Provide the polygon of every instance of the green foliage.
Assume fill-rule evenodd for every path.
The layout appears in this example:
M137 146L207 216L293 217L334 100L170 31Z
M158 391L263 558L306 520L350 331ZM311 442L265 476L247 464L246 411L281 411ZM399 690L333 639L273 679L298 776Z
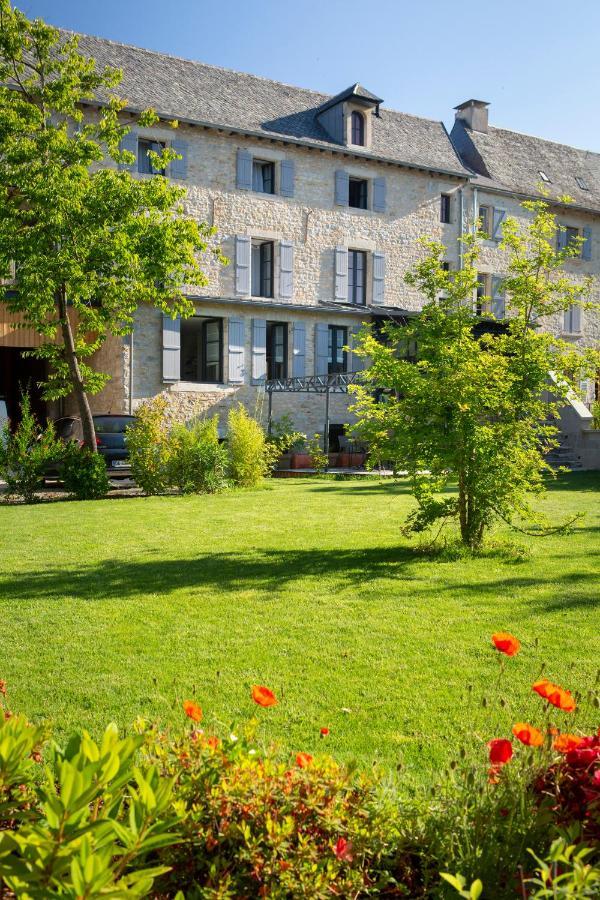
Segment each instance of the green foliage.
M537 533L548 533L548 524L540 517L534 518L529 497L544 490L544 475L551 473L544 456L556 443L557 428L548 423L571 388L597 365L598 354L591 351L579 352L538 327L548 318L573 305L590 306L591 281L573 282L562 273L563 261L577 252L574 246L555 252L557 222L543 200L522 204L532 217L529 226L521 228L513 218L505 220L501 247L508 254L507 275L503 282L508 318L506 328L497 334L475 335L472 307L477 286L478 236L465 237L462 269L447 272L442 266L445 249L441 242L425 241L426 255L407 276L407 282L421 291L427 300L421 313L404 327L389 325L382 341L364 331L357 352L373 361L364 374L365 385L353 387L358 424L353 431L370 445L371 460L389 459L397 469L407 469L419 508L407 523L407 529L418 531L451 521L458 522L463 543L473 550L481 545L485 530L498 518L520 528L519 521L530 521ZM543 396L553 372L555 403L546 403ZM459 482L457 499L442 496L449 484ZM417 346L417 359L407 351Z
M64 447L61 471L61 479L66 490L71 493L79 500L89 500L100 499L106 496L110 487L106 465L104 457L97 453L93 453L85 446L81 447L75 442L70 442Z
M71 897L142 897L148 895L155 879L166 872L165 866L156 865L155 852L177 840L172 802L172 781L159 774L157 767L136 765L135 755L144 741L141 737L119 738L116 726L108 726L99 745L85 732L72 738L63 750L56 745L46 747L50 762L44 767L31 765L31 749L39 750L41 732L20 716L0 719L0 804L9 805L12 829L0 831L0 886L5 885L18 896L41 900L50 896Z
M7 0L0 2L0 277L9 273L12 261L16 262L17 290L2 296L11 312L22 313L24 322L47 339L34 353L52 364L45 394L50 400L76 392L87 444L95 450L86 392L99 392L109 377L93 368L90 358L110 335L123 335L131 331L137 307L149 303L172 315L192 315L194 306L184 295L182 286L208 283L198 258L206 251L214 230L184 213L182 202L186 192L164 177L138 178L114 165L134 162L132 153L118 149L120 140L134 125L151 126L159 120L149 109L135 120L124 111L126 103L114 93L122 74L114 68L97 69L95 62L78 53L78 37L66 37L39 19L30 21ZM108 99L91 122L84 119L85 103L101 93ZM168 148L153 162L164 169L177 155Z
M441 873L441 877L457 891L459 895L467 900L478 900L483 890L483 885L480 879L477 879L471 883L470 887L466 887L467 883L463 875L452 875L449 873Z
M183 493L214 493L226 487L227 449L219 443L218 424L218 415L213 418L195 423L189 426L178 424L173 427L169 436L169 482Z
M554 900L576 900L587 897L598 897L600 893L600 859L598 847L594 848L568 842L564 837L559 837L554 840L546 857L542 859L530 851L537 864L535 877L525 880L529 888L527 896L536 900L547 898Z
M265 446L266 442L263 430L258 422L250 416L241 403L231 409L228 416L228 436L227 441L229 460L229 474L234 484L245 487L253 487L259 484L267 472L268 462Z
M600 430L600 401L596 400L592 402L591 411L593 416L592 425L594 429Z
M274 469L282 455L303 446L306 440L306 435L298 431L294 427L292 418L289 414L285 414L272 423L271 434L267 436L265 450L265 456L269 470Z
M57 438L51 423L42 431L32 411L29 397L26 393L22 399L20 407L21 413L21 420L15 430L11 432L10 424L6 423L0 436L0 475L7 483L10 494L22 496L26 503L31 503L35 498L35 493L43 481L43 476L48 464L61 458L63 446Z
M168 438L169 434L166 412L168 407L168 400L161 395L137 407L135 423L126 430L126 442L132 474L135 481L146 494L153 495L163 493L168 489L171 448Z
M311 456L312 468L314 468L317 474L323 474L328 467L329 462L328 457L324 452L321 446L321 436L318 434L314 434L312 438L306 440L306 451Z

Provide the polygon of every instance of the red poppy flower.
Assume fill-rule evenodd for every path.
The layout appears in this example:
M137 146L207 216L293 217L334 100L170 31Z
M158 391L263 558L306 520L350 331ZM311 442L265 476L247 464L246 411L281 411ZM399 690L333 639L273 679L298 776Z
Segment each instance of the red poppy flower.
M191 700L185 700L183 703L183 709L186 715L194 721L197 722L201 721L203 715L201 707L198 704Z
M513 735L522 743L528 746L538 747L543 745L544 737L540 730L526 723L520 723L515 724L512 729Z
M334 849L334 853L338 860L351 862L353 858L352 853L352 844L342 837L341 836L336 842Z
M492 635L492 641L498 651L510 657L516 655L519 651L521 645L519 640L508 632L499 632Z
M562 753L567 753L577 749L583 742L583 738L577 736L572 734L564 733L557 736L552 745L554 749Z
M219 747L220 743L220 741L217 737L213 735L214 736L209 736L207 740L207 746L212 749L215 750Z
M541 679L532 684L532 690L537 693L551 704L564 711L571 712L575 710L576 706L575 701L570 692L555 684L546 679Z
M553 684L547 679L538 679L532 686L532 690L545 700L548 696L548 690Z
M320 735L323 737L328 736L330 732L330 731L328 727L324 727L320 729Z
M313 759L312 755L305 753L298 753L296 756L296 764L301 768L306 768L309 766Z
M273 692L268 687L254 685L252 688L252 698L260 707L271 707L277 704L277 700Z
M489 759L492 766L496 767L504 765L511 759L513 752L512 741L505 739L493 739L488 742L489 754Z

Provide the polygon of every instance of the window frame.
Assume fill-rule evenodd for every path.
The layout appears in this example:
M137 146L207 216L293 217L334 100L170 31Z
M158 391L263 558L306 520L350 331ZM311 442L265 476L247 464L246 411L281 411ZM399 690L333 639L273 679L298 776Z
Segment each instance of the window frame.
M272 160L267 160L253 157L252 158L252 191L264 195L274 195L276 192L276 163ZM262 173L261 176L264 185L264 171L266 167L270 170L270 178L271 190L262 190L255 186L255 167L260 167Z
M443 224L451 224L451 194L447 193L440 193L440 222Z
M491 292L491 273L486 273L480 272L477 276L477 280L478 286L476 291L475 306L475 314L480 317L488 316L491 312L491 305L492 301ZM479 289L480 284L484 287L480 296ZM484 296L488 298L484 304L481 300Z
M288 358L289 336L289 327L287 322L273 321L267 321L266 326L266 380L284 379L288 377ZM283 336L282 347L282 354L283 358L281 362L276 361L277 334L280 330Z
M267 299L274 299L275 295L274 280L275 244L274 240L264 240L256 239L251 242L250 274L251 290L251 296ZM259 263L258 261L259 268L258 275L255 275L255 248L259 248L258 255ZM255 293L254 289L256 276L259 293ZM270 259L266 257L266 248L270 247ZM269 285L270 293L266 293L266 285Z
M348 248L347 252L348 264L348 279L347 302L352 305L359 306L366 306L367 268L367 251L353 248ZM360 269L362 273L362 284L359 284L357 278ZM359 290L362 296L356 300ZM358 267L359 260L362 260L362 266Z
M147 151L160 152L165 150L167 146L166 141L162 141L150 138L142 137L138 137L137 146L137 172L140 174L166 177L166 168L159 170L154 169ZM143 170L140 166L140 160L143 160L145 165L149 167L148 171ZM141 152L143 146L146 146L146 152Z
M489 237L491 232L490 231L490 216L492 209L488 204L483 204L478 206L478 223L479 231L485 234ZM485 223L482 223L482 216L481 211L485 209Z
M358 209L367 210L369 207L369 179L365 178L361 178L353 176L349 176L348 181L348 207L352 209ZM358 193L359 204L352 203L351 200L353 189L353 184Z
M328 324L328 374L348 373L348 354L346 350L341 348L347 347L348 341L348 326L336 325ZM343 361L340 363L337 358L339 349L342 349L343 357ZM343 339L341 345L339 345L337 336L339 332ZM336 360L333 359L334 339L335 339Z
M366 125L364 116L359 110L352 110L350 118L350 143L354 146L365 146L366 136L365 137Z
M195 315L181 321L181 333L180 337L181 349L179 380L195 384L223 384L224 345L223 340L223 317ZM184 345L186 325L191 323L199 319L200 328L196 332L196 342L199 338L201 344L200 351L200 363L196 370L196 378L190 378L183 370ZM208 372L209 364L207 359L208 333L208 326L216 323L218 327L218 356L216 378L209 377Z

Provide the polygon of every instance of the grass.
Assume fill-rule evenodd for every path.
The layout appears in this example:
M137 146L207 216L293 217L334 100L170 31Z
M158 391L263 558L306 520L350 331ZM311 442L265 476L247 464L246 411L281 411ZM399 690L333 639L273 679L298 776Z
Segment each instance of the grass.
M260 490L194 497L168 497L0 507L0 677L8 680L11 705L36 719L49 718L61 736L80 726L97 733L110 720L125 728L138 716L182 726L181 700L194 695L203 706L207 723L242 722L256 711L249 699L249 684L262 682L275 690L281 703L271 710L259 710L262 736L294 751L330 750L336 757L401 768L407 782L425 782L465 744L482 754L481 741L508 734L514 720L542 722L542 706L529 687L545 661L548 677L584 694L594 686L600 655L598 474L572 474L555 483L543 505L551 516L583 511L586 517L572 535L518 540L531 549L524 557L496 550L474 559L428 554L400 534L399 526L412 502L405 482L306 480L273 481ZM494 630L511 630L524 642L521 654L508 662L499 682L499 660L489 641ZM599 723L590 710L570 716L557 711L553 720L572 729ZM326 742L319 739L320 727L332 730Z

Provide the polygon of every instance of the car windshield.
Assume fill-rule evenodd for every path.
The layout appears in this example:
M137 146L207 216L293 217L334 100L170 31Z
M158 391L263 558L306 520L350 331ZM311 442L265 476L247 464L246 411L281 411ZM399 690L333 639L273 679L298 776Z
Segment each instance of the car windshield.
M134 416L94 416L94 422L96 433L107 434L115 434L124 432L126 428L133 424L134 420Z

